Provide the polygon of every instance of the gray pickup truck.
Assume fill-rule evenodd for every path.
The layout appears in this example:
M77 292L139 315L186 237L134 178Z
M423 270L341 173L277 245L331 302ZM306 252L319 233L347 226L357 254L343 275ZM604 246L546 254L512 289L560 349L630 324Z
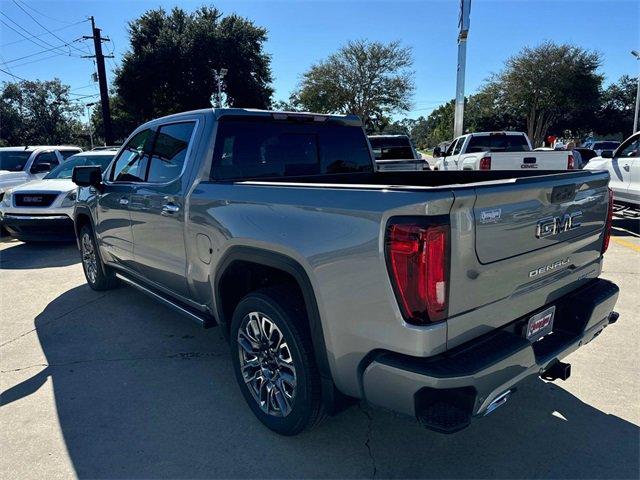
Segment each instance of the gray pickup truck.
M416 418L427 427L440 432L456 432L506 402L521 379L534 374L550 380L568 378L571 366L560 359L592 340L619 317L613 310L619 289L599 277L612 223L608 172L558 172L531 171L375 172L371 147L357 117L229 109L208 109L174 115L149 122L135 130L104 173L99 167L75 167L73 180L80 186L74 216L82 264L91 289L110 289L121 281L139 289L206 327L221 326L231 343L231 358L241 392L258 419L277 433L294 435L357 398Z

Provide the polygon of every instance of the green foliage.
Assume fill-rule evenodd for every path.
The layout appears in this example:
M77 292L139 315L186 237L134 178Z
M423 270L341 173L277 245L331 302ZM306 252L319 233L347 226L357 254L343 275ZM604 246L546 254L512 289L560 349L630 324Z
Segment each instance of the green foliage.
M85 144L86 140L83 136L82 127L77 117L82 107L73 104L69 97L69 86L62 84L58 78L50 81L31 81L9 82L3 84L0 94L0 143L4 145L71 144Z
M551 127L562 130L570 126L577 131L582 131L594 122L594 113L598 108L603 77L597 71L601 63L600 55L575 46L550 42L546 42L534 48L525 48L518 54L508 59L503 71L489 79L483 90L494 96L497 107L503 110L508 117L525 119L527 132L534 145L541 145Z
M168 13L162 8L148 11L139 18L129 23L130 50L124 55L122 65L116 72L115 84L120 106L136 124L161 116L187 110L210 107L210 97L217 89L213 71L225 68L229 71L224 79L227 106L242 107L268 108L272 97L270 58L263 50L268 31L237 15L224 16L217 8L203 7L189 14L177 6Z
M122 98L116 95L111 95L109 100L112 125L112 132L115 144L120 144L124 142L129 135L139 124L139 123L128 110L124 108ZM97 102L94 106L91 112L91 116L90 120L93 126L96 144L102 143L104 138L104 132L101 102Z
M596 115L597 119L593 128L598 135L616 138L621 140L629 136L632 132L638 79L624 74L617 82L610 85L602 92L602 97L601 106Z
M411 98L414 88L410 69L413 63L411 49L401 46L399 42L383 43L361 40L350 42L326 59L312 66L303 76L299 88L292 96L293 104L299 109L323 113L351 113L359 116L369 131L379 130L389 123L389 118L391 114L407 111L411 104Z

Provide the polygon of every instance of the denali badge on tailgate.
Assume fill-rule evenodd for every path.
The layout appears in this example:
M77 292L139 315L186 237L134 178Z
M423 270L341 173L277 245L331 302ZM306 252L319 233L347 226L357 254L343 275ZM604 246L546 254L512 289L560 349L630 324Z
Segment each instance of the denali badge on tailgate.
M567 258L559 260L532 270L529 273L529 277L532 278L545 273L549 271L554 270L569 263L570 260L568 256Z

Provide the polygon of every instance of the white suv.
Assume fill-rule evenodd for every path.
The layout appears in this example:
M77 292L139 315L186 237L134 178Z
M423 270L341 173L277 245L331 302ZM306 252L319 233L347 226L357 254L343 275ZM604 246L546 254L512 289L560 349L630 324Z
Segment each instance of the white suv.
M107 149L80 153L72 156L66 161L52 170L41 180L33 181L6 191L3 199L0 203L0 221L9 234L25 242L40 241L69 241L75 238L73 226L73 208L75 203L77 187L71 180L74 166L98 165L105 171L118 149Z
M608 170L611 178L610 182L610 186L614 193L614 203L640 210L640 132L634 134L626 140L613 152L607 151L603 152L602 156L593 158L589 162L584 168L590 170Z
M49 171L65 161L68 157L77 153L82 152L81 148L73 146L18 146L16 147L4 147L0 148L0 201L5 191L9 189L30 181L42 179Z

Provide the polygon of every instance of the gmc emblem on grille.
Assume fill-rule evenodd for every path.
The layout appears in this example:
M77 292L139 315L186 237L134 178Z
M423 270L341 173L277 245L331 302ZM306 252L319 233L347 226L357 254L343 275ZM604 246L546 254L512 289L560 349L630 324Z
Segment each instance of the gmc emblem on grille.
M581 224L579 219L582 215L582 211L577 211L570 214L565 214L562 218L558 217L551 217L538 221L536 229L536 238L543 238L547 237L578 228Z
M43 197L39 196L25 196L24 195L23 200L25 203L41 203L43 199Z

